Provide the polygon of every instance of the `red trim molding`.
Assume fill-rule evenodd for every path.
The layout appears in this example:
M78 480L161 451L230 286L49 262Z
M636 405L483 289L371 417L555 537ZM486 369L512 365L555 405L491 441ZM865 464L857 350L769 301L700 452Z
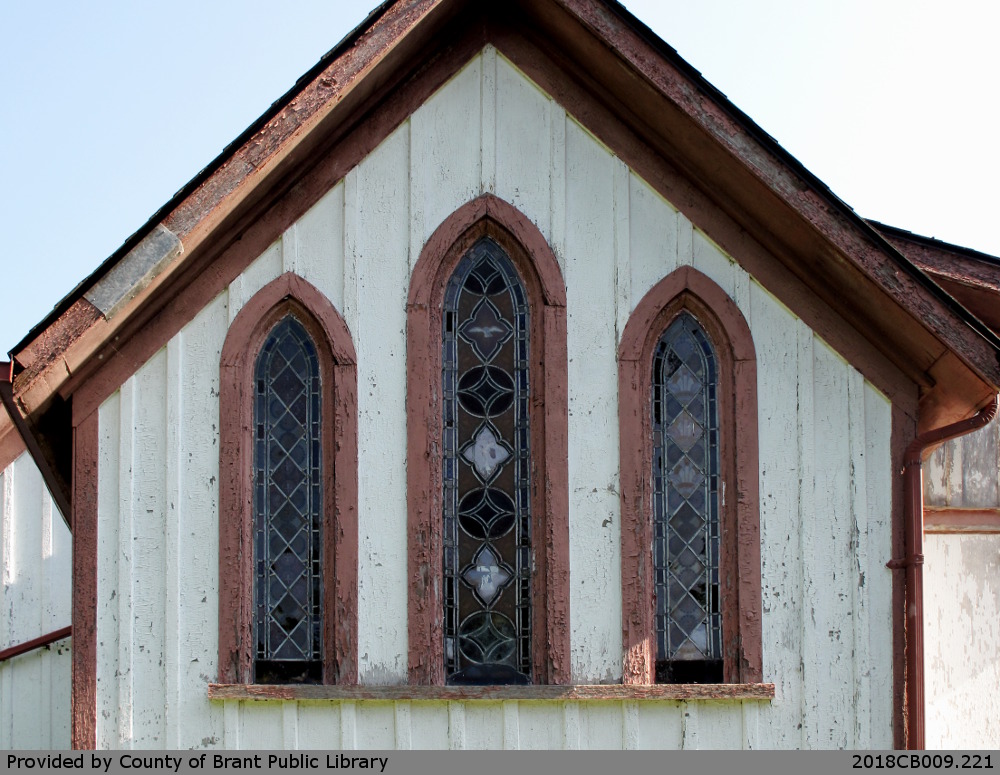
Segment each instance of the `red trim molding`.
M47 646L57 641L70 637L72 633L72 627L68 626L60 629L7 648L0 651L0 662L6 661L34 650L40 648Z
M545 239L531 221L511 205L487 193L461 207L439 226L423 249L412 274L408 306L407 350L408 516L409 548L409 675L411 684L444 684L442 573L442 459L441 352L442 312L445 287L459 260L478 238L488 235L506 250L524 282L531 310L531 436L534 485L532 492L533 535L536 569L533 581L533 628L534 678L537 683L562 684L570 682L569 649L568 401L565 286L557 261Z
M74 749L92 750L96 748L97 702L96 670L97 664L97 603L99 414L95 411L75 425L73 435L72 515L73 535L72 570L73 576L71 674L71 744Z
M5 427L0 427L0 471L4 471L27 449L25 444L12 421L8 416ZM2 419L0 419L0 426L4 425Z
M654 677L654 589L652 573L652 451L651 394L653 353L660 336L678 314L686 310L700 322L715 347L719 362L718 398L722 487L720 576L724 642L724 680L728 683L759 683L762 678L761 594L756 357L750 329L735 303L716 283L687 265L668 275L647 293L628 320L619 350L619 406L621 466L623 633L624 650L623 682L627 684L652 684Z
M324 295L300 277L287 272L254 295L233 320L223 346L220 368L220 439L219 680L228 683L252 682L252 597L253 579L252 544L253 387L255 359L270 329L284 316L292 312L316 342L323 382L322 415L324 526L323 683L353 684L357 682L357 565L358 534L357 505L357 381L355 352L347 324Z
M208 684L208 699L213 701L236 700L271 701L345 701L358 700L381 701L616 701L643 700L685 700L718 701L748 700L769 701L775 697L775 684L729 684L589 685L475 686L378 686L366 685L352 686L284 685Z
M924 533L945 534L995 534L1000 533L1000 508L944 508L926 507L924 511Z

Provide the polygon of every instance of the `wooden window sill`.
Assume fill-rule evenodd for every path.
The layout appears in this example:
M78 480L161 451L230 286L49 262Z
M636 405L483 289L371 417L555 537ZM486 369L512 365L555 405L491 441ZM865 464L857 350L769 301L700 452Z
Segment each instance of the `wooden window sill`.
M650 685L576 685L498 686L380 686L219 684L209 684L208 694L209 700L335 700L339 701L362 700L388 701L401 700L431 701L454 700L508 700L531 701L588 700L769 700L775 697L774 683L753 684L672 684Z

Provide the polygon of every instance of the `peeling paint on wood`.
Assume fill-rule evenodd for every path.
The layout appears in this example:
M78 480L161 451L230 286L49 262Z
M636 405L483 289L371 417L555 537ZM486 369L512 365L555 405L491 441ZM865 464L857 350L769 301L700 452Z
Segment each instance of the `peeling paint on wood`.
M891 746L892 629L889 602L890 403L707 236L644 183L500 55L491 51L461 72L293 225L100 407L97 678L97 746L341 746L585 747L590 737L619 746L756 747ZM491 187L518 206L551 242L566 279L569 359L570 657L573 680L591 687L531 687L536 696L484 694L474 701L407 686L407 546L419 537L406 535L406 294L415 250L456 204ZM617 329L652 284L680 264L695 264L731 294L751 327L758 356L763 676L774 688L621 687L621 617L617 413ZM285 270L301 274L331 296L352 332L359 360L359 687L254 688L272 701L248 700L250 688L208 688L217 672L218 364L221 343L236 312L255 290ZM453 116L474 117L476 130L458 146L437 128ZM446 183L450 205L426 199L448 169L449 152L466 160ZM522 136L504 127L534 125L542 141L521 153ZM347 692L319 704L311 692ZM481 119L495 102L504 114ZM155 586L143 587L149 573L160 574ZM515 190L531 172L531 188ZM854 656L868 644L868 659Z

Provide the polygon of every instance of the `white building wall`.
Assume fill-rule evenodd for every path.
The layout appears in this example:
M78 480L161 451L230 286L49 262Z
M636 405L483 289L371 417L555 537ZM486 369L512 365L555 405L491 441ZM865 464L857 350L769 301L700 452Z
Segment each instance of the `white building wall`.
M70 534L30 456L24 453L0 473L0 651L71 625L71 543ZM0 663L0 749L70 748L70 643L69 638Z
M891 638L889 552L891 407L883 396L714 244L489 46L370 154L100 408L98 635L98 746L355 747L891 747ZM777 685L772 702L208 702L206 685L217 677L218 363L228 326L246 299L284 271L295 271L327 294L348 323L357 350L359 389L359 665L362 684L404 684L407 652L405 396L405 308L411 271L430 233L456 208L485 191L510 201L535 223L554 249L566 281L569 364L569 452L572 675L576 683L619 682L622 658L616 347L629 314L654 283L680 265L691 264L715 280L736 301L753 331L758 356L764 679Z
M931 534L925 537L925 587L926 741L928 748L966 749L996 749L1000 748L1000 642L1000 535Z

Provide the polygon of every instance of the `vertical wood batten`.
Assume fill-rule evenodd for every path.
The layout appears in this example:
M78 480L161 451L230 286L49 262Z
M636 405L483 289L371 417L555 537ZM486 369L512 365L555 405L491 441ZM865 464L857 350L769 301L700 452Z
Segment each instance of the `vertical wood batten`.
M638 730L638 748L643 750L662 749L680 750L683 746L683 703L673 701L639 703Z
M184 366L183 361L184 328L167 344L165 376L165 420L164 503L166 511L163 535L165 539L163 550L165 559L164 648L165 665L177 667L164 670L164 736L162 742L164 748L182 748L181 718L179 712L183 697L180 664L180 635L184 614L181 603L184 581L179 558L183 541L180 528L183 491L181 480L181 446Z
M121 494L120 473L122 395L120 390L108 397L98 410L99 431L98 480L97 493L98 497L96 541L96 594L97 602L95 639L96 643L95 668L96 692L96 737L92 744L101 748L114 748L118 745L119 713L119 680L118 663L120 654L118 642L120 637L118 587L120 576L118 567L120 551L118 546Z
M867 495L868 491L865 436L866 430L865 389L862 374L849 368L847 385L849 450L851 482L850 499L852 560L848 580L852 592L853 632L852 653L853 695L851 703L854 709L855 722L849 747L871 749L871 663L869 623L869 588L864 579L868 571L868 554L870 543Z
M814 422L813 333L804 323L796 320L798 374L797 387L797 407L798 411L797 444L799 467L798 515L801 546L798 565L798 589L802 599L799 641L801 645L800 660L802 667L802 687L798 717L801 738L797 747L810 748L818 731L814 711L818 693L816 685L820 644L815 629L814 613L818 592L811 569L817 550L815 517L816 511L814 438Z
M7 598L8 590L11 586L12 564L11 559L11 541L13 517L13 465L0 473L0 612L11 610ZM14 683L14 672L10 664L0 663L0 749L9 750L14 747L12 740ZM10 630L13 624L13 617L4 617L0 622L0 643L5 648L13 643Z
M692 236L692 266L710 278L723 289L730 298L735 298L735 284L736 264L728 257L700 230L694 230Z
M497 80L498 56L495 47L487 45L480 56L481 61L480 70L480 123L481 177L479 193L495 193L497 186L497 150L498 140L497 131L498 117Z
M134 675L133 666L134 640L134 625L132 611L132 573L134 536L132 523L133 505L133 477L135 413L135 377L123 384L120 390L118 476L119 499L115 513L119 519L115 545L107 547L118 557L116 585L109 591L113 599L117 593L117 641L111 640L107 645L118 650L117 679L118 725L116 731L116 742L108 747L129 748L134 730L133 694Z
M164 472L166 467L167 409L167 353L165 347L142 367L135 375L134 415L131 473L133 484L131 507L132 542L125 550L132 554L130 566L132 641L133 725L129 744L136 748L165 747L165 709L168 705L165 663L165 601L169 580L166 573L167 559L164 546L166 499Z
M239 734L239 747L244 750L277 750L282 748L284 731L283 716L283 703L243 702L241 706Z
M558 173L553 172L552 122L554 114L551 100L520 74L508 60L494 53L495 76L495 194L527 215L549 241L553 239L551 203ZM489 150L484 144L484 189ZM484 55L484 73L489 67L490 59ZM484 139L487 135L486 115L484 111ZM484 90L484 106L488 104L489 94Z
M806 726L815 733L811 747L842 749L850 747L854 729L853 687L847 677L853 675L851 652L854 640L853 590L857 578L853 570L853 548L851 544L851 466L849 432L848 365L825 344L814 338L814 443L816 483L812 557L808 570L812 578L811 593L807 598L812 607L810 612L814 651L811 661L813 671L811 714L814 722Z
M414 162L409 166L411 238L409 244L412 262L416 261L424 244L441 222L459 207L477 196L480 192L482 177L481 121L482 117L481 84L482 56L477 56L410 116L410 157ZM405 173L399 180L406 181Z
M550 100L549 106L551 183L550 189L551 236L550 243L564 277L566 276L567 249L566 242L566 204L567 200L566 177L566 133L569 120L564 110L554 100Z
M460 702L448 702L448 746L450 750L462 750L466 748L466 723L465 704Z
M335 186L286 231L282 238L284 270L294 272L305 279L327 297L337 309L343 309L344 246L343 237L343 212L344 186L342 181Z
M445 750L449 749L449 719L447 702L412 702L411 707L410 721L411 725L411 740L415 747L421 749Z
M612 193L614 216L614 230L613 234L614 246L615 280L615 344L619 343L632 310L631 291L630 209L629 169L616 157L613 161L613 186Z
M580 708L579 703L572 702L568 702L563 705L564 750L578 750L581 746L581 729Z
M177 523L179 584L178 589L179 627L167 632L168 639L176 639L178 660L176 666L179 694L177 709L179 740L176 747L223 745L223 708L203 701L204 686L209 677L218 675L217 656L218 652L219 494L219 360L228 325L226 294L220 294L183 329L180 363L184 377L181 386L177 455L180 491L174 512Z
M886 558L892 557L892 481L893 473L891 452L892 404L873 387L865 383L866 471L869 543L865 581L869 597L868 618L869 623L870 677L869 681L870 705L871 747L888 749L893 745L892 677L893 647L892 572L885 566Z
M228 305L229 323L231 324L245 304L262 288L283 274L282 241L280 237L266 249L263 254L252 262L228 287Z
M760 465L760 496L763 635L763 672L765 679L775 681L778 699L763 713L768 720L766 744L778 747L801 747L802 736L798 726L802 695L802 629L800 479L798 403L799 380L797 324L787 311L757 283L750 286L750 321L754 335L758 366L758 401Z
M398 186L409 170L408 128L404 125L379 146L357 169L357 180L352 186L350 245L356 291L356 343L358 376L359 570L358 650L360 683L401 683L406 680L407 628L406 541L399 538L406 535L406 470L402 455L406 447L406 300L409 272L405 187Z
M572 680L580 684L621 680L622 667L620 540L617 451L595 441L618 439L615 319L615 289L614 242L614 158L577 124L568 121L566 132L566 264L569 408L569 452L570 510L575 517L570 535L570 556L576 582L570 587Z
M650 289L660 280L672 272L677 267L677 224L678 214L667 201L662 198L634 173L629 172L629 252L630 294L629 313L631 313Z
M411 703L407 701L395 702L394 710L395 748L402 750L410 750L412 747L411 714Z

